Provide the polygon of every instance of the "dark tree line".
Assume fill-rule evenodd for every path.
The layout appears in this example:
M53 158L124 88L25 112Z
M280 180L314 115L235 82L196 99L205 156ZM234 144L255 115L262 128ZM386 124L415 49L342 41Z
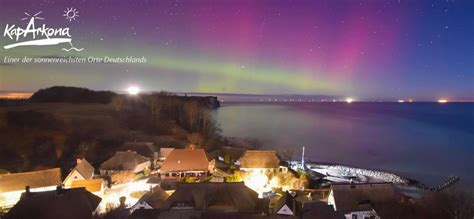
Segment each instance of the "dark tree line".
M73 98L65 104L56 102L69 95L63 94L50 105L52 110L47 107L49 103L45 102L37 109L34 101L22 103L21 105L10 105L0 108L0 169L4 169L14 172L60 166L65 172L73 166L76 158L87 158L95 167L111 156L127 141L149 141L154 142L159 146L184 147L190 144L207 149L211 149L219 144L219 129L211 114L213 100L206 97L183 97L164 92L159 93L136 95L138 96L116 95L110 99L109 104L93 104L81 105ZM49 93L56 91L55 87L48 89ZM76 104L66 104L72 102Z
M110 103L113 97L117 95L113 92L109 91L95 91L84 88L59 86L56 86L44 89L40 89L31 96L30 100L34 102L56 102L79 103L100 103L105 104Z

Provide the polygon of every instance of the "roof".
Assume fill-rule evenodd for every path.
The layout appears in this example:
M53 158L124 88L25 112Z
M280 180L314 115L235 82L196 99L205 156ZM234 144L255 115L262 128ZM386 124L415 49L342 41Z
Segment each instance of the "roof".
M161 168L161 172L184 171L207 171L209 167L209 162L206 155L205 151L202 149L173 149L169 155L163 163Z
M153 158L153 155L156 150L153 142L125 142L123 146L119 149L125 151L131 150L129 151L135 151L139 154L146 157L151 158Z
M332 184L331 187L333 194L337 211L345 212L360 211L370 210L372 209L371 205L374 204L391 200L396 199L401 199L402 197L401 193L398 190L392 183L364 183L360 184L348 183L342 184Z
M278 168L280 160L274 150L247 150L244 155L240 160L240 168Z
M101 164L100 169L105 170L133 170L137 167L136 166L142 163L149 161L149 159L141 155L134 151L118 151L114 156L108 159L108 160Z
M85 159L78 160L80 159L76 160L78 161L76 166L75 169L86 179L91 179L94 173L94 167Z
M160 210L158 209L135 209L128 217L128 219L157 219L160 214Z
M103 179L99 178L100 179L79 180L76 180L72 181L71 188L80 188L82 187L86 189L87 191L92 192L97 192L101 191L103 187L102 187L104 182Z
M324 202L314 201L316 202L311 202L305 203L303 209L299 212L302 212L302 218L315 219L344 219L346 218L342 212L334 211L334 209L332 205L328 205L328 204Z
M93 212L98 206L101 201L100 197L96 196L82 188L77 188L73 189L64 189L42 192L23 193L23 194L17 204L5 215L4 219L25 218L48 219L53 218L63 218L74 219L91 218Z
M158 186L156 186L149 192L144 195L140 200L140 201L144 201L150 205L152 207L156 209L162 208L165 201L168 199L169 195L163 189Z
M61 184L61 175L60 168L56 168L52 169L44 170L40 171L26 172L19 173L5 174L0 175L0 193L14 191L25 190L26 186L29 186L31 189L45 187L56 186Z
M291 194L290 195L288 191L283 194L283 195L275 204L275 208L277 211L281 209L284 205L287 205L293 212L295 211L294 206L294 199Z
M149 184L160 184L161 182L161 178L159 177L155 177L153 176L149 178L146 183Z
M257 210L258 206L258 194L254 191L245 186L244 182L228 183L213 183L208 182L204 183L181 183L177 184L176 191L167 199L163 205L166 210L174 206L178 203L193 203L195 209L210 211L224 211L253 212Z
M160 152L159 156L162 158L167 158L169 155L174 149L175 148L160 148Z
M8 170L2 169L0 167L0 174L6 174L10 173Z

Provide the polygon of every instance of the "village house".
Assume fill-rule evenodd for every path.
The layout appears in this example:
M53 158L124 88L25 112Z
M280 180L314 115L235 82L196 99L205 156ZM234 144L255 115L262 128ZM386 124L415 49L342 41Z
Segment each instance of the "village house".
M213 162L209 162L205 152L203 149L173 149L169 155L163 163L160 172L161 180L176 180L180 178L187 177L193 177L202 178L207 176L209 171L213 169Z
M296 215L296 209L294 197L287 191L283 195L276 203L274 208L274 212L279 215L292 216Z
M274 204L273 212L277 215L288 216L297 216L300 218L325 219L345 219L344 214L335 211L332 206L318 200L312 200L310 192L308 195L298 194L300 192L287 192ZM365 219L364 217L360 219Z
M257 193L245 186L245 184L241 182L235 183L178 183L176 190L162 205L162 211L160 216L175 216L180 213L188 212L192 211L199 215L204 213L211 218L219 218L215 216L223 213L230 214L232 213L237 214L260 215L262 205ZM244 215L242 218L246 218Z
M18 202L4 217L4 219L30 218L41 219L85 219L92 218L94 212L101 202L101 198L92 194L83 188L65 189L64 189L59 186L53 191L33 192L27 189L21 196L20 200Z
M314 196L312 191L304 191L294 190L285 192L277 201L270 201L270 207L271 213L277 216L285 216L290 218L293 217L303 218L320 219L344 219L346 218L343 213L335 211L332 205L328 205L327 203L320 200L318 195Z
M152 187L151 191L142 196L137 202L136 204L131 207L130 208L130 212L134 212L135 210L144 209L160 209L164 207L163 205L166 200L169 196L169 194L163 190L160 186L157 186L153 188Z
M54 168L40 171L24 172L20 173L4 174L0 175L0 208L9 208L19 201L22 193L25 192L25 188L29 187L29 191L35 192L44 191L55 190L57 186L61 184L61 172L59 168Z
M100 171L101 175L106 176L110 176L112 183L122 183L126 182L131 181L136 174L144 171L149 169L151 165L150 160L134 151L119 151L113 156L100 165Z
M274 172L283 172L287 171L287 167L281 167L279 158L274 150L247 150L241 158L239 162L240 162L240 170L251 172L269 173Z
M76 165L67 176L63 182L63 184L66 188L70 188L73 181L78 180L88 180L93 178L95 169L86 159L77 159L76 161Z
M392 200L401 201L403 196L395 186L391 183L362 183L358 184L354 183L338 183L332 184L327 204L332 205L335 211L342 212L347 218L351 219L355 218L360 219L379 219L381 218L373 207L378 203L383 203Z
M100 197L102 197L104 193L105 185L105 181L101 178L96 178L98 179L79 180L74 180L71 185L70 188L84 188L88 191Z

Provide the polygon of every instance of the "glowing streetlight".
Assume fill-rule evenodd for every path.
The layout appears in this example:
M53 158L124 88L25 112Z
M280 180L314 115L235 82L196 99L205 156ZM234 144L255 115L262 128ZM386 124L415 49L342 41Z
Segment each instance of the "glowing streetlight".
M352 103L353 101L353 99L351 98L347 98L344 100L348 103Z
M131 95L137 95L140 91L140 89L139 88L135 86L130 86L132 87L127 88L127 92Z

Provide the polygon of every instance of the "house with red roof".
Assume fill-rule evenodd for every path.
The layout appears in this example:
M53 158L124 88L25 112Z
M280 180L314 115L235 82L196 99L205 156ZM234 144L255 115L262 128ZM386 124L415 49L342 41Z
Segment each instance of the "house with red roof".
M162 180L176 180L180 178L187 177L196 177L201 178L207 176L209 171L213 168L212 166L212 162L209 162L207 155L203 149L173 149L164 161L160 170L160 175Z

